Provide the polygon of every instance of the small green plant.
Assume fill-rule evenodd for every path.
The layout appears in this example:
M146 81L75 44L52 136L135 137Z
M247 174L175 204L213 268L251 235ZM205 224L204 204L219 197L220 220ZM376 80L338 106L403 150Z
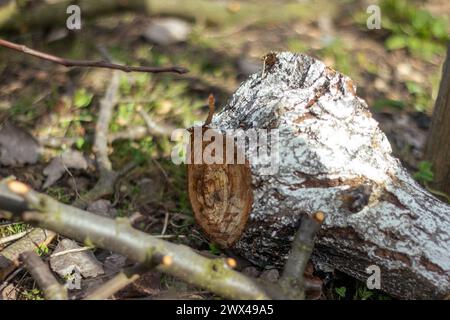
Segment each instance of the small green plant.
M22 292L21 295L24 300L43 300L43 298L42 294L40 290L36 288L33 288L33 289Z
M86 142L84 138L83 137L79 137L78 139L77 137L77 141L76 139L75 145L78 150L82 150L84 145L85 145L85 141Z
M8 224L5 226L0 226L0 237L4 237L20 233L25 231L29 229L31 227L27 224L23 223L10 223L12 224Z
M366 286L362 285L361 285L357 287L356 292L354 298L354 300L367 300L370 298L374 295L374 292L366 288Z
M41 256L45 255L49 253L49 249L47 245L43 243L39 245L35 250L36 254L39 254L37 255Z
M93 96L93 94L89 92L84 88L81 88L76 91L73 98L73 103L76 109L77 108L83 108L89 106L92 100Z
M432 182L434 179L434 175L432 171L432 165L430 162L426 161L421 161L418 166L418 171L414 174L414 178L420 182L425 184L428 183Z
M47 190L49 195L54 198L61 202L66 203L70 203L71 199L71 195L68 193L66 189L60 187L54 186L52 186Z
M335 288L335 291L339 298L340 299L344 299L346 295L346 287L339 287Z
M209 252L214 255L219 255L221 252L219 248L218 248L216 244L212 243L209 243Z
M442 54L445 49L445 43L449 40L448 31L448 19L440 17L435 17L429 12L423 9L419 9L418 6L411 5L411 2L406 0L381 0L380 5L382 20L382 27L390 31L390 36L386 39L386 43L387 48L393 50L405 48L414 55L429 58L436 54Z
M415 82L411 81L407 81L406 86L408 91L411 95L413 99L412 98L412 102L416 111L422 112L426 111L430 109L432 105L432 98L430 94L425 89Z
M373 108L377 113L385 108L387 108L395 110L402 110L405 108L406 104L402 101L398 100L386 99L377 99L373 105Z

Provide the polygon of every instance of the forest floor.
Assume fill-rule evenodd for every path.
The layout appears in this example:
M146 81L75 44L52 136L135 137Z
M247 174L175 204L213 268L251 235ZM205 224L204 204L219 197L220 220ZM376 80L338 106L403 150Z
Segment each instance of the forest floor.
M441 65L445 55L445 47L437 35L442 27L437 17L450 17L450 7L445 0L421 1L422 10L415 9L399 23L396 19L403 13L392 10L382 11L383 23L390 27L369 31L366 26L366 3L362 1L342 1L343 5L323 14L284 24L246 22L233 26L208 25L200 21L188 21L189 33L184 40L164 45L155 44L145 36L153 19L143 14L123 13L84 21L81 31L69 32L62 26L44 30L26 30L19 34L7 34L4 38L66 58L95 59L107 56L116 62L149 66L181 65L190 69L187 75L128 73L120 74L120 99L110 127L110 134L127 133L131 128L145 127L142 110L158 123L168 123L179 128L187 128L207 117L207 96L213 92L220 109L243 79L262 67L261 57L271 51L292 51L305 53L323 60L326 64L351 77L358 88L356 93L366 101L392 144L394 154L419 178L427 175L429 168L423 162L422 152L440 79ZM65 203L71 203L95 185L97 174L89 160L86 168L68 167L56 181L45 184L47 177L44 170L52 159L72 149L92 160L92 141L99 104L113 72L103 69L70 69L0 48L0 127L6 120L27 131L43 145L39 160L32 164L0 165L0 177L14 176L38 190L46 193ZM133 217L134 226L151 234L163 235L173 241L187 244L208 256L226 254L206 239L195 225L186 190L186 167L174 165L169 157L174 144L169 138L146 135L137 139L117 139L111 145L110 155L114 168L119 169L132 161L136 167L118 181L114 195L92 206L113 217ZM154 272L149 272L135 284L120 292L114 298L150 297L155 298L212 298L211 294L200 291L177 280ZM324 292L315 299L385 299L390 297L380 292L367 290L363 284L342 274L316 274L325 284ZM40 299L42 295L26 271L20 271L1 292L2 299ZM0 221L0 237L24 231L28 226ZM262 270L244 263L244 272L253 276L276 277L276 271ZM83 291L72 293L80 297L102 280L84 279ZM409 27L420 10L434 14L422 18L425 22ZM102 263L112 254L98 249L93 252ZM438 30L436 35L425 32L431 26ZM50 254L58 242L53 242L45 254ZM444 33L449 34L449 25L444 23ZM383 1L388 6L394 1Z

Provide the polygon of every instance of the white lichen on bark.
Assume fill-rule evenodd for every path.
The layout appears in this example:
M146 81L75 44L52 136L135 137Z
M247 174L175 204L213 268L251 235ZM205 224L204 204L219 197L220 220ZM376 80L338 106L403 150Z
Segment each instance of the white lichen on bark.
M278 53L274 64L255 74L242 84L222 110L213 119L211 127L221 130L242 128L279 129L279 171L270 175L262 174L263 166L252 161L252 154L248 153L251 170L254 202L246 229L234 247L242 255L260 265L282 265L302 216L319 210L326 213L326 219L317 241L314 259L317 263L341 270L362 280L368 278L365 270L371 263L381 267L381 288L395 296L407 298L431 298L445 296L450 290L450 206L438 200L419 186L392 155L389 142L372 117L366 103L355 94L355 87L350 79L309 56L285 52Z

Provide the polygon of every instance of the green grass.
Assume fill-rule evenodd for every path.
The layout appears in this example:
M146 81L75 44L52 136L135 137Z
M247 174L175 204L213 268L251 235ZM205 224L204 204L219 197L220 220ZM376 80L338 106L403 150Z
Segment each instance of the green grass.
M388 29L390 33L385 43L387 48L391 50L406 49L413 55L424 58L429 58L437 54L443 54L445 51L445 43L449 40L448 29L448 17L438 17L434 16L429 12L420 8L421 4L419 1L395 0L382 0L380 3L382 22L382 28Z
M20 299L23 300L44 300L43 293L37 288L31 288L33 289L26 290L20 293Z
M65 188L60 187L56 186L52 186L47 190L47 194L57 200L63 203L67 204L71 203L72 199L72 196L70 192Z
M0 238L9 236L23 232L31 228L31 226L25 223L18 222L20 223L13 223L4 225L0 225Z

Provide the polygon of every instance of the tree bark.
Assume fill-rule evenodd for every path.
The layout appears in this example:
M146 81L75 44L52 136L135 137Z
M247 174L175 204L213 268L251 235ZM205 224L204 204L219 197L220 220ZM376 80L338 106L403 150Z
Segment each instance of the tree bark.
M431 161L434 174L434 186L445 193L450 194L450 42L447 49L447 56L443 66L441 82L438 96L435 105L433 113L432 121L426 144L425 158Z
M271 163L277 170L270 172L252 147L238 145L234 153L245 152L245 164L188 164L189 192L196 219L209 238L223 246L232 248L248 259L261 266L283 266L301 218L319 211L324 211L326 218L318 237L312 259L321 269L338 269L363 281L369 277L365 269L372 264L381 268L381 289L398 298L442 298L450 292L450 206L438 200L416 183L391 153L391 146L373 118L366 103L355 94L355 87L350 79L308 56L290 53L279 53L266 56L263 69L244 82L224 107L203 130L210 128L222 133L224 137L240 137L251 129L279 130L271 150L278 150L278 158L273 158ZM246 197L246 184L252 194ZM247 214L247 201L252 207ZM248 183L247 170L251 176Z

